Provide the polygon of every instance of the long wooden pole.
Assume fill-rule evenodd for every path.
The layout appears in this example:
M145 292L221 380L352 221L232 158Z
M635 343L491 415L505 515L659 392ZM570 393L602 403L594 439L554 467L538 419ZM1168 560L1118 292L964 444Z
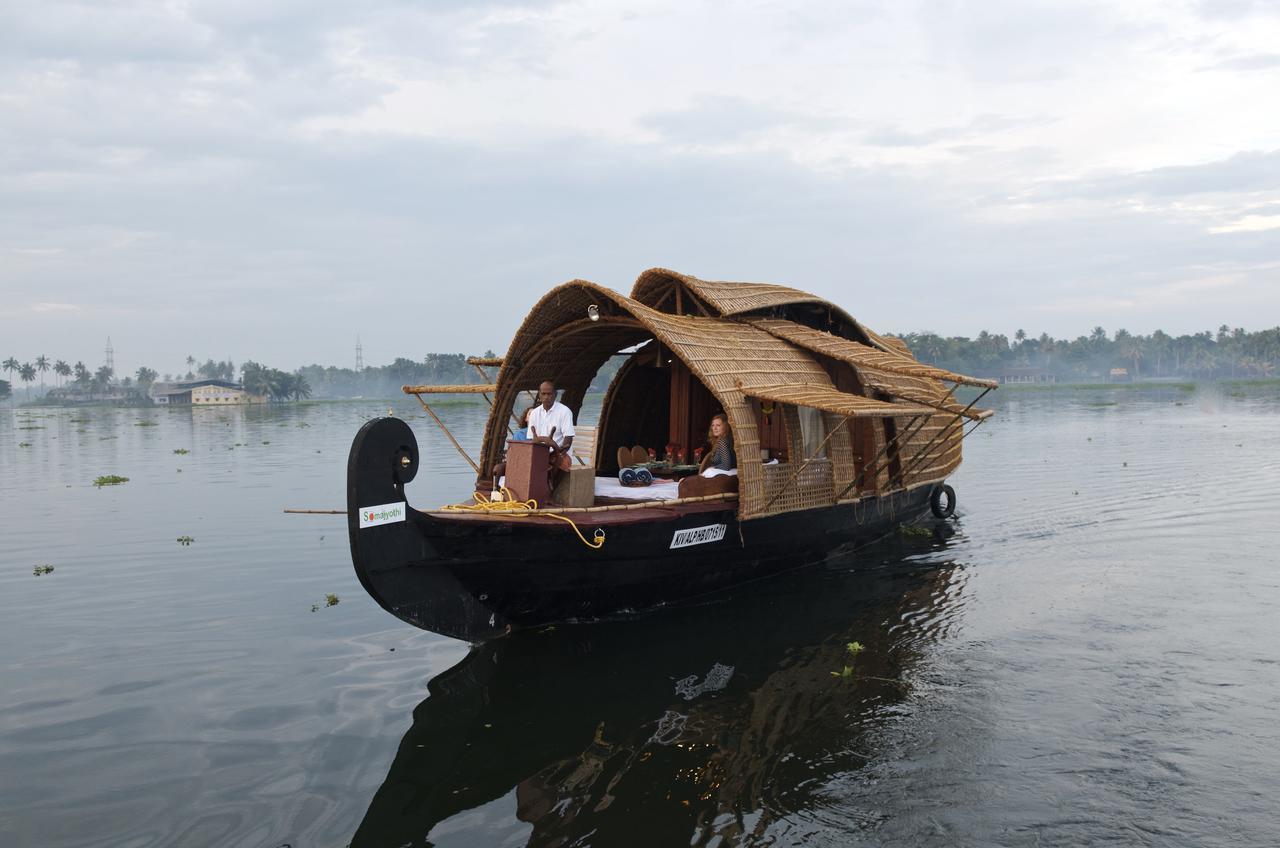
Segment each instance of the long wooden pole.
M468 462L475 471L478 477L480 474L480 469L476 462L469 456L449 430L424 400L420 395L416 395L423 407L451 442L460 455Z
M468 360L479 373L484 380L488 383L490 377L479 362ZM481 393L488 406L492 409L493 402L487 393ZM509 435L514 437L514 432L509 423L505 426ZM513 410L510 418L517 424L521 424Z
M922 457L926 456L928 451L940 440L949 434L956 423L963 432L964 425L964 414L991 390L986 389L960 412L956 414L955 418L922 449L913 456L908 462L908 468L902 472L901 476L905 479L906 475L914 471L919 465Z
M838 501L859 484L867 474L868 471L874 471L873 479L884 469L883 465L878 464L881 457L886 455L891 449L896 449L899 440L907 440L922 428L930 416L924 415L922 416L913 416L902 432L895 434L894 438L886 441L885 445L868 464L864 465L863 470L840 493L836 499Z

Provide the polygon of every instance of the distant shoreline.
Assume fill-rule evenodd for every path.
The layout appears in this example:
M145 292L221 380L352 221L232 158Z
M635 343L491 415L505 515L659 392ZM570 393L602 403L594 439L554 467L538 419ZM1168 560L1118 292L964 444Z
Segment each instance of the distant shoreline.
M1097 390L1112 391L1147 391L1166 390L1187 392L1201 386L1280 386L1280 378L1243 378L1194 381L1173 381L1105 382L1011 383L999 385L1000 392L1040 392ZM102 402L69 404L63 403L41 403L40 399L12 404L12 409L58 409L133 408L147 410L161 409L172 412L193 409L205 409L226 410L230 408L251 407L257 409L336 404L394 403L407 399L406 394L355 398L343 397L311 399L268 404L246 404L210 406L206 407L185 405L165 406ZM460 396L452 399L439 398L431 402L433 407L484 405L484 401L474 397ZM588 392L586 396L602 396L604 392Z

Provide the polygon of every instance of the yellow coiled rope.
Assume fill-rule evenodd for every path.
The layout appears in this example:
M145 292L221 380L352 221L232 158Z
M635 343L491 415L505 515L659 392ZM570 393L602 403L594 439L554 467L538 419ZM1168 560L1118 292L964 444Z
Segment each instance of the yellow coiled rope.
M473 493L474 504L464 504L446 505L440 509L446 512L460 512L531 511L539 509L536 500L531 499L523 501L516 500L505 486L500 489L503 500L492 499L480 492ZM594 534L594 541L588 541L573 520L566 516L549 512L539 513L539 515L556 519L569 524L583 544L593 549L600 549L605 541L605 532L598 527Z

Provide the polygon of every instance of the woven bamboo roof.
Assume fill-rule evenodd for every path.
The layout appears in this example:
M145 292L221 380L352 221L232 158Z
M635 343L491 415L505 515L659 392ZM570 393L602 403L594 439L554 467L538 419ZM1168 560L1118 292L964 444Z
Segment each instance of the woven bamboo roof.
M711 314L726 317L755 310L797 303L826 303L821 297L793 288L776 284L702 280L698 278L661 268L653 268L642 273L633 286L631 298L647 306L655 308L669 301L669 294L673 285L682 285L712 310Z
M819 385L786 384L781 385L753 387L745 392L749 397L812 408L851 418L891 418L905 415L909 416L930 415L936 411L932 406L890 403L839 391L833 388Z
M914 416L958 413L962 409L936 381L962 376L921 364L889 339L875 339L879 349L783 320L746 317L741 313L788 304L815 304L838 313L845 326L859 327L847 314L813 295L782 286L704 281L659 268L642 273L630 298L585 280L574 280L550 290L530 311L502 359L495 386L482 387L494 393L494 413L489 417L480 464L485 471L499 460L506 436L507 416L522 392L534 390L544 380L553 380L563 392L562 402L576 410L600 366L614 354L653 339L637 356L678 357L719 402L729 418L740 460L741 510L745 517L761 514L765 499L754 398L815 408L831 414L860 417L893 417L904 421ZM889 402L838 391L818 353L854 365L865 384L895 399ZM673 285L684 300L683 309L668 309L667 298L674 298Z
M748 318L742 320L752 326L805 348L846 362L857 367L871 368L884 373L946 381L987 388L997 388L998 382L971 377L921 363L908 354L879 350L786 320L774 319Z

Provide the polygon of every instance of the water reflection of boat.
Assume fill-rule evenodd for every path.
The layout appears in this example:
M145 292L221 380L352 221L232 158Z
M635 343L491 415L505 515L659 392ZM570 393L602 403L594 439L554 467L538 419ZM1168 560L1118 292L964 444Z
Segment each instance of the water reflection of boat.
M651 616L524 632L477 646L457 665L432 680L388 772L352 842L352 846L430 845L431 833L440 823L473 810L441 831L467 830L466 844L495 844L499 831L509 845L518 827L529 845L614 844L737 844L766 831L776 820L821 804L817 794L826 781L863 767L879 726L901 710L931 646L946 624L957 590L950 565L899 563L858 575L825 567L745 587L724 603L666 609ZM854 658L847 646L855 640L866 648ZM851 663L850 677L832 676Z
M472 512L413 509L403 489L418 471L418 444L410 426L393 417L370 420L355 437L348 466L348 520L353 562L363 586L386 610L415 625L476 642L513 625L527 626L663 605L817 561L873 540L933 509L944 515L955 499L945 480L960 464L965 421L981 422L990 413L955 400L961 383L992 389L994 384L919 363L900 340L878 336L839 307L810 294L781 286L712 282L654 268L639 277L630 297L578 280L555 288L537 303L503 358L477 361L477 367L500 365L496 383L470 386L406 386L411 394L482 392L493 401L479 460L472 463L483 491L507 444L513 408L544 379L556 380L575 418L597 370L616 354L629 356L610 384L583 477L585 502ZM619 473L619 447L668 444L691 449L700 441L713 412L726 413L737 450L737 483L710 494L632 495L617 485L605 496L599 482ZM547 459L526 443L509 443L522 454L528 490L547 474L530 470ZM576 530L604 545L598 550L578 542Z

